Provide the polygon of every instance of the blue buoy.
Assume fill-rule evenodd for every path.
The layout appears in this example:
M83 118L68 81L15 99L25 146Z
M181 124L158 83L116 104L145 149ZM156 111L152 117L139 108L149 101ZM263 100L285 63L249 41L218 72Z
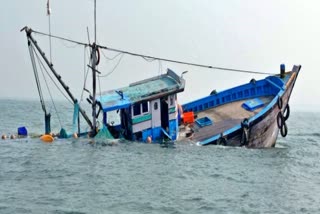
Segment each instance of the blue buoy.
M28 134L26 127L19 127L18 130L18 135L23 136L27 136Z

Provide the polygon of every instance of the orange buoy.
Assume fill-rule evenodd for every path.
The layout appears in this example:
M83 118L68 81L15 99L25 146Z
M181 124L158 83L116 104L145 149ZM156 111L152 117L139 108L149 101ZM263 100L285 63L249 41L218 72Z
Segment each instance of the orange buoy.
M42 135L40 138L43 142L47 143L51 143L55 140L54 139L50 134L44 134L46 135Z

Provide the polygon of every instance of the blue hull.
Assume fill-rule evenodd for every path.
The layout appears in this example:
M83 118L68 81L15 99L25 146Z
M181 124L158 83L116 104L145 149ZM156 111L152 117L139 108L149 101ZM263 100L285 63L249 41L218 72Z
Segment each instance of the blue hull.
M212 111L216 108L220 108L219 112L227 113L228 109L223 106L231 105L234 103L261 97L271 97L268 102L251 116L243 118L237 117L228 119L229 124L223 121L219 121L225 126L213 125L206 128L192 127L197 131L193 131L194 135L190 140L200 145L219 144L229 146L244 146L252 148L262 148L275 146L279 132L283 136L287 136L288 128L285 121L288 119L290 109L288 109L290 96L294 87L298 75L300 70L301 66L295 66L291 72L287 72L283 78L276 76L271 76L259 81L253 81L247 84L218 93L212 94L209 96L183 105L184 111L192 111L196 114L201 115L206 115L206 112ZM202 131L207 133L201 133Z

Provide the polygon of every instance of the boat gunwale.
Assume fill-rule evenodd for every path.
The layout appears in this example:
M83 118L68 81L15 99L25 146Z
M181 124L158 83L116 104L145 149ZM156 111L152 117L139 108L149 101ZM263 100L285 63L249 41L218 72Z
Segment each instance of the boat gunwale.
M278 93L274 95L274 98L270 101L268 105L264 107L256 114L249 118L247 118L248 120L249 128L255 125L264 119L277 106L278 99L280 99L286 91L291 82L294 81L294 84L296 79L300 70L296 71L287 72L286 75L287 78L285 83L286 83L283 87L279 87L278 85L273 85L274 87L278 86L279 90ZM217 134L205 140L196 142L197 145L199 145L203 146L216 143L221 137L226 137L231 138L239 134L242 132L242 128L241 123L230 128L219 134ZM261 81L263 81L268 79L268 77L265 79ZM244 86L248 85L249 84L245 84ZM269 78L268 83L270 80ZM273 76L276 77L278 76ZM240 87L242 86L237 86Z

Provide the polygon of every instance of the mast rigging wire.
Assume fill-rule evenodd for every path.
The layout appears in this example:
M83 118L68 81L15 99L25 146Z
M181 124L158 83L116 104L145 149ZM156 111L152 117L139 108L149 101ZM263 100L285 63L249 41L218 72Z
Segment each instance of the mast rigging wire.
M45 113L46 114L47 114L42 91L39 79L39 77L36 64L34 54L35 53L34 48L31 44L30 40L29 42L29 49L30 57L32 62L35 78L40 99L40 101L42 108Z
M50 97L52 103L56 113L60 126L62 127L62 123L60 118L59 113L56 107L54 100L53 100L51 92L49 87L48 84L47 80L43 71L43 69L46 70L46 69L41 60L38 54L34 51L35 54L37 58L39 66L40 69L44 80ZM47 73L48 75L48 72Z
M30 31L36 34L44 36L48 36L53 38L62 40L67 41L71 43L72 43L85 46L90 46L90 45L86 43L80 42L73 40L57 36L53 35L50 35L42 32L36 31L32 29L30 29Z
M109 56L108 58L102 49L101 52L102 54L106 59L111 61L118 57L118 56L122 54L123 53L118 53L114 56L110 58Z
M59 87L52 77L49 73L45 66L44 66L42 61L40 59L40 62L48 75L49 76L51 80L63 96L72 104L74 103L63 93L63 92ZM36 51L33 52L36 54L37 58L40 58L37 53Z
M178 64L191 65L189 66L201 67L210 69L221 70L237 72L246 73L256 74L260 74L273 75L273 73L261 72L254 71L248 70L237 69L220 67L213 66L187 62L175 60L171 60L171 59L155 57L148 55L139 54L131 52L118 49L110 48L103 46L97 45L100 47L98 48L105 49L111 51L122 53L129 55L140 57L141 57L147 61L150 59L152 59L151 61L155 60L159 60L163 61L170 62Z
M111 71L104 75L98 75L98 77L103 78L101 77L106 77L113 73L120 63L124 55L125 54L122 54L117 63L113 68Z
M151 62L155 60L159 60L167 62L192 66L206 68L216 70L220 70L236 72L245 73L257 74L268 75L275 75L275 73L261 72L249 70L238 69L221 67L194 63L182 61L174 60L166 58L155 57L150 55L146 55L118 49L107 47L108 46L97 45L98 48L120 53L138 57L140 57L149 62ZM67 39L62 37L51 35L33 30L31 28L31 31L37 34L45 36L49 36L53 38L59 39L73 43L80 45L88 46L92 46L91 44L87 44L82 42L74 41L76 40Z
M81 94L80 102L84 100L83 99L84 89L86 88L86 84L87 78L89 71L89 66L88 68L86 62L86 58L87 56L90 62L90 58L89 55L87 51L87 47L84 47L84 79L83 88Z

